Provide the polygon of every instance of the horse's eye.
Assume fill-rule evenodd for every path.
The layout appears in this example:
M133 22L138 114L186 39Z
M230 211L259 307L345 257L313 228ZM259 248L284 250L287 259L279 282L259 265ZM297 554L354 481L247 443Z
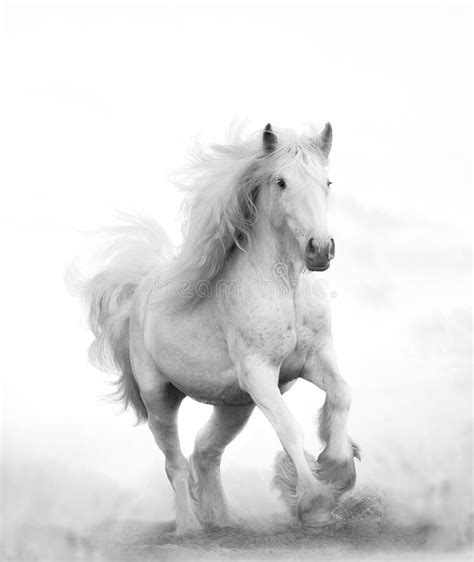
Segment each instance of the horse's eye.
M333 182L328 180L327 183L327 187L330 188L330 187L333 183Z
M282 178L278 178L276 182L279 188L284 189L286 188L286 183L284 179Z

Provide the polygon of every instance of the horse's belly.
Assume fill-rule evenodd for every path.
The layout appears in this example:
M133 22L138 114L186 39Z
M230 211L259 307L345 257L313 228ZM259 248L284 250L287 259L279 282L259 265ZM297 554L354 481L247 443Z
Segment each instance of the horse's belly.
M239 405L251 402L250 396L240 388L236 370L230 362L216 361L212 354L204 359L199 352L192 357L188 355L185 360L176 354L173 361L173 357L165 358L161 353L161 358L156 357L155 361L161 374L177 388L187 396L204 403L215 405L232 404Z
M186 395L197 401L207 404L214 405L243 405L250 404L252 400L251 396L246 392L242 390L238 382L236 373L234 378L222 377L216 372L215 377L209 378L200 377L200 383L199 387L187 384L186 381L173 381L173 385ZM282 367L278 383L282 393L289 389L298 377L298 371L286 369Z
M191 384L184 380L173 380L173 384L186 395L200 402L213 405L242 405L251 403L252 400L248 393L242 390L240 386L235 372L221 373L223 372L209 373L209 370L205 375L201 372L196 374L195 380L199 381L199 385Z

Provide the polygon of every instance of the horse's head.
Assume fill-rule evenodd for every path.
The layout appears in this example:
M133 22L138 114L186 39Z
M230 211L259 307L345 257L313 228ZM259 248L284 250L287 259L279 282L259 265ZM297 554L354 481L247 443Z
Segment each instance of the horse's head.
M293 139L286 138L284 132L280 138L268 123L263 132L263 143L266 174L266 206L272 226L283 234L284 238L292 245L308 269L314 271L323 271L329 268L330 262L335 256L335 243L327 228L327 199L330 183L327 173L326 166L332 142L332 129L329 122L318 136Z

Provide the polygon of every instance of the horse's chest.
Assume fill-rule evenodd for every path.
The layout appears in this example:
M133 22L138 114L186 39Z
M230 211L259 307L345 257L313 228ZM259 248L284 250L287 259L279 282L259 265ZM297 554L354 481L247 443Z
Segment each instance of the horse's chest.
M304 354L310 352L314 349L320 347L321 343L325 340L330 330L330 319L328 309L317 307L311 307L297 316L296 327L296 350Z
M227 334L231 344L235 342L239 354L245 356L258 356L272 364L288 362L301 364L312 350L320 346L330 330L330 315L327 301L316 295L311 298L304 295L268 302L264 300L254 302L252 307L234 314L227 328Z
M309 356L317 350L326 341L330 331L330 316L329 309L325 302L319 302L312 301L308 302L297 303L295 313L295 324L296 342L294 347L281 364L280 382L284 383L297 378L300 374Z

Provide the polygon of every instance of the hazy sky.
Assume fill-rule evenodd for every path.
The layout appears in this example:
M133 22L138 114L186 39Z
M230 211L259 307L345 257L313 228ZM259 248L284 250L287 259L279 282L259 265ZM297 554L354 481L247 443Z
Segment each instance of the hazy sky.
M87 364L86 349L90 340L79 305L66 294L61 277L65 265L95 246L78 231L108 224L117 211L147 213L162 223L177 244L180 240L179 195L169 181L169 174L182 164L194 137L223 140L232 119L248 120L250 130L270 123L288 128L331 120L334 130L331 219L339 249L334 266L324 277L332 287L336 342L344 372L354 388L353 434L369 452L360 470L366 482L386 469L386 460L397 447L408 457L422 441L428 449L434 438L453 443L453 433L466 427L470 409L469 355L471 256L471 7L453 4L210 4L12 3L1 6L0 168L3 305L2 340L6 343L2 365L4 443L12 455L60 462L70 468L98 471L124 486L137 485L155 466L164 474L162 461L146 428L132 428L130 416L114 417L115 407L98 400L107 390L106 377ZM280 443L259 413L229 452L227 465L269 466ZM312 419L324 396L301 383L287 398L308 432L308 447L317 452ZM184 449L190 452L196 426L205 420L210 409L186 401L181 417ZM440 420L440 409L451 419Z

